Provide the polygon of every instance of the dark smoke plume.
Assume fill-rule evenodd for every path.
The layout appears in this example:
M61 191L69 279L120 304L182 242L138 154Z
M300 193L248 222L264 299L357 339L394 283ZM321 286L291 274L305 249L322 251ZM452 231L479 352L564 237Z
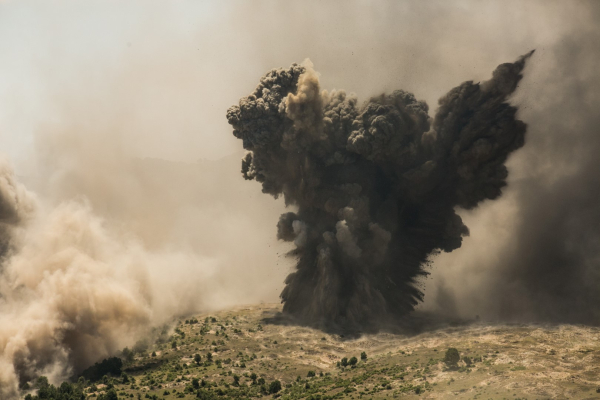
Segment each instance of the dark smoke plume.
M285 311L307 323L333 323L351 327L364 326L390 316L399 316L410 312L424 295L415 285L417 277L428 274L425 269L430 257L440 251L450 252L458 248L469 231L455 211L457 207L471 209L483 200L499 198L508 174L504 163L511 152L523 146L526 124L516 119L517 109L506 102L522 78L522 71L532 51L515 62L498 65L491 80L481 83L466 82L453 89L439 100L439 109L433 119L428 116L428 104L415 99L413 94L400 90L375 97L360 106L355 97L342 91L321 92L318 77L310 62L268 72L253 93L228 110L227 117L235 135L249 152L242 162L242 173L246 179L254 179L262 183L264 193L284 197L286 204L296 206L297 212L283 213L278 224L278 238L294 242L298 259L297 270L288 276L281 296Z

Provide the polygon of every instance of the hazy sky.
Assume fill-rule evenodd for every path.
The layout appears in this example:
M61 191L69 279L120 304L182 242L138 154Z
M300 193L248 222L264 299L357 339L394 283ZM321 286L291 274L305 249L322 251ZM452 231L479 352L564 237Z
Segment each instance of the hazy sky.
M118 127L118 137L126 143L133 143L139 155L176 160L216 159L239 149L224 118L226 109L251 90L265 71L310 58L321 73L323 88L344 88L363 97L394 88L410 90L433 106L439 96L463 80L487 78L497 63L511 60L533 48L541 50L558 40L573 19L585 18L584 10L562 2L504 1L500 2L340 1L295 3L270 1L104 1L4 1L0 6L0 149L10 157L22 173L34 147L34 135L49 123L63 123L74 115L68 111L76 104L98 109L107 121L126 113L127 122Z
M261 76L271 68L285 67L310 57L321 76L321 87L355 92L361 99L396 89L409 90L429 104L433 115L439 97L465 80L487 80L496 66L536 49L514 101L522 107L519 115L530 125L526 147L509 160L509 186L503 199L463 215L473 234L460 250L436 260L433 277L440 285L461 286L451 278L455 277L474 288L480 287L480 278L503 259L502 240L489 240L508 237L518 219L516 182L541 182L539 173L554 177L569 169L569 157L555 158L567 137L573 143L583 143L583 137L566 125L558 131L550 116L560 116L562 93L586 92L594 94L590 69L596 66L598 21L597 3L580 1L301 1L8 1L0 2L0 152L7 155L27 184L33 176L46 181L51 169L81 172L79 181L94 184L75 186L92 200L97 196L83 186L105 193L118 193L116 204L139 203L110 178L119 175L125 159L137 156L182 161L218 158L241 151L241 143L234 138L225 117L226 109L253 90ZM256 203L262 206L261 234L272 239L281 201L273 211L273 200L266 196ZM567 118L587 119L586 110L580 108ZM134 173L121 185L131 187L138 178ZM238 169L239 161L233 156L231 171ZM236 193L232 192L228 198L234 205ZM543 172L560 162L562 167ZM536 170L527 167L537 159ZM425 298L434 298L432 289ZM60 200L72 193L66 190ZM140 190L141 199L149 196Z

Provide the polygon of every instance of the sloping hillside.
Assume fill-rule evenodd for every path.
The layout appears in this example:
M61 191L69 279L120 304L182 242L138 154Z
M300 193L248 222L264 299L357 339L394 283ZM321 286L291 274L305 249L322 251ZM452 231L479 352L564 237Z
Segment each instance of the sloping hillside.
M478 321L458 324L436 323L425 316L412 316L418 329L396 333L382 333L351 337L288 324L278 316L280 305L261 305L196 316L178 321L174 330L156 331L151 345L139 342L133 350L126 349L123 355L122 376L105 376L95 383L79 381L85 395L102 399L114 397L115 392L119 399L134 398L166 399L279 397L283 399L380 398L459 398L487 399L600 398L600 329L578 326L496 325ZM460 358L457 364L444 362L448 348L457 348Z

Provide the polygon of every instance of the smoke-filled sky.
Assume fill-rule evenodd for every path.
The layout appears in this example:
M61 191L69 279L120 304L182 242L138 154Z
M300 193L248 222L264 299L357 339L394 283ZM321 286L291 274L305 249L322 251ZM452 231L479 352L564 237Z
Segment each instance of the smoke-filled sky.
M11 262L3 264L0 290L5 300L0 311L0 382L10 382L4 397L13 396L16 382L44 372L56 380L131 343L137 331L132 321L144 327L167 320L171 314L259 301L276 301L292 265L280 255L291 248L276 240L275 227L285 204L260 193L260 184L244 181L239 173L240 149L225 116L227 109L252 92L265 72L311 58L323 89L344 89L361 100L400 88L428 103L433 117L440 97L464 81L487 81L496 67L535 49L511 102L520 108L517 117L528 125L526 144L508 158L509 179L501 198L468 211L456 210L472 233L457 251L436 257L424 286L425 308L468 317L587 322L600 322L599 263L600 215L599 134L600 84L597 71L600 55L600 7L594 1L336 1L324 2L228 1L6 1L0 2L0 153L15 169L16 181L4 161L1 168L3 197L24 199L26 227L9 222ZM121 315L122 304L104 303L102 318L92 312L94 308L72 308L68 297L56 295L81 282L106 286L130 307ZM64 272L65 279L43 280L44 270ZM82 313L89 317L84 327L72 323ZM132 333L129 341L113 336L116 331ZM100 290L95 301L107 300ZM100 351L89 354L91 344Z
M34 146L34 133L40 130L40 124L64 121L72 106L91 103L107 124L123 114L128 118L119 137L124 144L134 143L138 154L176 160L214 159L232 153L237 148L222 115L232 101L250 92L266 70L310 58L321 75L323 88L343 88L364 98L392 87L401 87L432 105L450 88L466 80L484 80L499 63L536 48L540 51L539 64L548 59L548 52L568 36L593 24L593 17L587 10L593 3L531 2L376 2L323 2L292 4L285 2L185 2L51 1L47 2L5 1L0 7L0 49L4 58L0 68L2 149L17 161L28 158Z

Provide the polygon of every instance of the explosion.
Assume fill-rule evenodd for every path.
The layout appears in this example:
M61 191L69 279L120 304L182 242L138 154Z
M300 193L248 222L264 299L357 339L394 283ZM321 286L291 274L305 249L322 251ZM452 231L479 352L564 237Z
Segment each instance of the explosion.
M356 97L341 91L321 91L318 76L310 62L268 72L253 93L228 110L227 119L248 153L241 162L244 179L260 181L264 193L284 197L286 205L295 207L297 211L283 214L277 224L279 240L294 241L295 249L290 253L298 258L296 270L287 277L281 297L285 312L308 324L334 324L349 327L366 327L386 318L406 315L424 298L416 285L418 277L429 274L425 269L434 254L456 250L470 232L456 212L457 208L472 209L485 200L499 197L509 175L505 163L510 153L524 145L526 125L516 118L517 108L506 102L517 87L527 60L533 51L510 63L500 64L493 73L492 79L481 83L465 82L441 97L435 118L430 118L428 105L410 93L400 90L374 97L360 106Z

